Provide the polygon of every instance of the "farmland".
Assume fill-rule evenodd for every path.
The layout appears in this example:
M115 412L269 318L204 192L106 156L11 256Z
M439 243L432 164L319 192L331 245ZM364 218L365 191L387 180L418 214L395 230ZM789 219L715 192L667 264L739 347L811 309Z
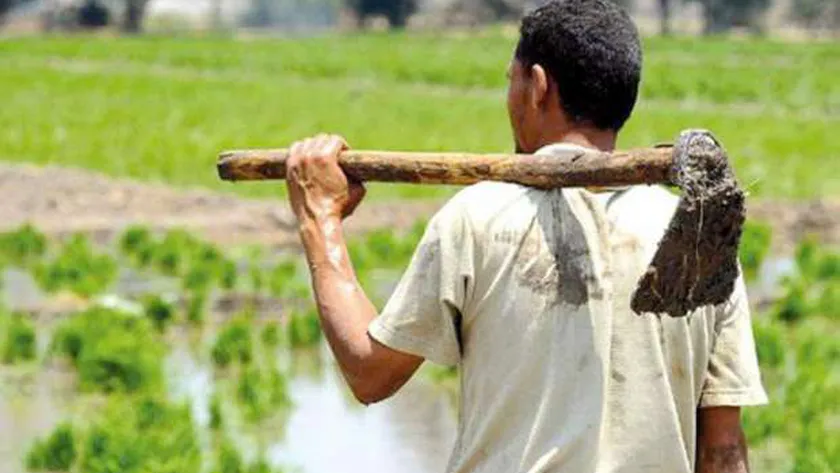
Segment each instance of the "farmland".
M495 151L510 150L511 142L504 107L504 73L514 39L496 32L475 39L420 36L356 36L326 39L233 41L210 39L19 39L0 42L0 84L8 100L0 113L0 155L5 159L88 167L110 174L229 190L213 174L213 158L220 149L248 147L281 147L302 136L326 130L344 134L356 148ZM622 147L644 146L672 139L684 127L703 127L713 130L727 146L742 178L756 195L798 198L840 194L838 186L840 142L833 131L840 120L840 47L835 44L789 45L778 43L648 39L641 104L622 137ZM421 197L440 194L441 190L391 187L377 190L373 196ZM277 193L273 187L251 186L235 190L246 195L265 196Z
M6 201L34 215L38 193L60 208L63 196L74 206L58 217L68 220L98 212L119 222L120 230L103 236L22 226L0 234L3 302L0 304L0 469L10 471L268 473L274 471L344 471L352 462L367 470L429 473L442 470L455 428L455 373L429 366L393 402L360 411L344 387L324 347L301 257L288 244L220 244L181 228L150 227L129 223L140 214L106 202L121 190L76 175L74 185L93 190L82 199L58 185L62 170L50 170L45 179L22 172L7 177L33 197L14 196ZM504 108L504 73L514 37L495 29L473 35L361 35L285 40L221 38L101 38L88 36L0 40L0 158L8 162L78 168L207 193L194 196L219 219L226 210L265 216L235 197L277 198L283 186L220 184L214 173L214 158L219 149L284 146L304 135L326 130L344 134L358 148L492 151L510 150L510 133ZM809 201L840 196L840 44L648 38L640 106L622 136L621 147L645 146L672 139L682 128L707 127L722 139L754 201ZM754 326L770 406L745 410L745 423L755 471L768 473L833 473L840 462L840 256L835 247L804 237L788 254L774 254L770 244L780 238L763 222L750 222L740 251L753 296ZM450 196L452 188L373 186L369 203L354 218L375 222L356 227L349 249L361 282L381 307L422 234L425 214L405 205L402 211L411 215L378 215L366 207L400 214L400 198L419 200ZM130 190L148 204L142 220L155 222L151 189ZM170 191L161 205L187 215L196 205L183 206ZM23 189L52 179L58 189Z

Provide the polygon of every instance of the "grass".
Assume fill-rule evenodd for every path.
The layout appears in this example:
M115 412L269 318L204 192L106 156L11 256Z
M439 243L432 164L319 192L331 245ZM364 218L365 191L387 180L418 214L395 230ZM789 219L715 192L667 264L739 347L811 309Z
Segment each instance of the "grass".
M71 39L17 39L0 43L0 87L11 92L0 114L0 155L5 159L86 167L112 174L189 186L202 186L254 196L281 196L283 185L268 183L235 186L219 182L214 173L214 157L220 149L287 146L295 139L321 131L342 132L356 148L494 151L511 150L511 139L503 104L504 70L514 39L495 33L466 38L413 35L379 35L243 42L229 40L140 38L111 40L83 37ZM788 44L768 42L673 39L646 40L647 60L640 106L621 138L621 147L644 146L673 139L683 127L711 128L728 148L742 179L756 195L799 198L840 194L840 182L829 177L840 173L840 139L833 131L840 123L840 46L833 44ZM452 189L403 186L374 186L372 198L447 196Z

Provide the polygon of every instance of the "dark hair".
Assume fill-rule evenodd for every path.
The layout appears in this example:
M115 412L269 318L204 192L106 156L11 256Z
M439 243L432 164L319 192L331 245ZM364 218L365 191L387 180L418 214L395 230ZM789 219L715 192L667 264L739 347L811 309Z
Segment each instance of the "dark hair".
M628 14L618 6L607 0L552 0L525 16L520 27L520 38L516 51L516 59L529 68L536 64L542 66L557 85L562 107L570 119L578 123L587 123L602 129L619 130L630 116L636 102L641 74L642 54L638 32Z

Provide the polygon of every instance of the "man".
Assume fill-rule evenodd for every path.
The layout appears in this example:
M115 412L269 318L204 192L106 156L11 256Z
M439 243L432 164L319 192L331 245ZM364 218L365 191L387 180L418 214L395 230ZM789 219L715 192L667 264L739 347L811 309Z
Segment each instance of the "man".
M633 315L629 298L676 206L676 199L660 187L537 190L506 183L481 183L456 194L433 218L401 282L380 316L355 279L342 234L342 218L350 214L365 193L360 184L349 182L337 165L337 155L348 145L340 138L323 135L293 145L288 170L289 197L299 222L324 331L349 386L365 405L385 399L406 383L424 360L461 367L461 413L457 440L448 468L448 472L586 472L731 473L748 471L746 446L740 423L740 407L767 402L760 380L743 281L728 304L704 308L684 318ZM606 0L560 0L547 3L523 19L519 43L509 69L508 109L518 152L549 154L564 148L614 149L618 132L635 107L642 61L638 35L628 15Z

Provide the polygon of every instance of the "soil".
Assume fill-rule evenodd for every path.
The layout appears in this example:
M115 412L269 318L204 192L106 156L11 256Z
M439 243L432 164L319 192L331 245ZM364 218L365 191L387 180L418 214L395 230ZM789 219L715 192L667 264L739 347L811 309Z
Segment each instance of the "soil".
M4 202L0 209L0 231L13 229L28 221L52 237L62 237L75 232L86 232L100 241L108 241L130 224L141 224L160 230L177 227L187 228L223 245L255 243L281 247L297 248L298 242L294 219L285 201L255 200L206 190L178 189L166 186L113 178L87 171L48 166L40 167L0 163L0 194ZM821 199L809 201L756 200L747 198L748 217L769 222L774 228L773 255L789 254L797 241L810 233L827 243L840 246L840 199ZM411 201L403 200L397 202L365 202L347 222L348 234L359 234L382 227L401 229L408 228L419 219L429 218L442 203L438 200Z
M632 301L632 309L639 314L647 312L666 313L675 317L683 316L702 306L722 304L730 298L738 273L738 245L746 215L743 191L739 188L724 151L711 134L703 131L688 131L682 133L674 149L675 162L672 179L682 191L678 207L648 269L641 279Z
M208 239L223 245L260 244L278 247L297 247L298 238L294 216L285 201L246 199L229 194L193 189L177 189L167 186L113 178L87 171L48 166L12 165L4 163L0 165L0 194L4 198L0 210L0 231L13 229L28 222L34 225L49 236L60 238L76 232L85 232L101 242L108 242L131 224L142 224L158 231L178 227L194 231ZM421 218L431 216L441 202L417 201L401 201L397 203L371 203L361 206L347 221L347 233L358 234L383 227L408 228Z

